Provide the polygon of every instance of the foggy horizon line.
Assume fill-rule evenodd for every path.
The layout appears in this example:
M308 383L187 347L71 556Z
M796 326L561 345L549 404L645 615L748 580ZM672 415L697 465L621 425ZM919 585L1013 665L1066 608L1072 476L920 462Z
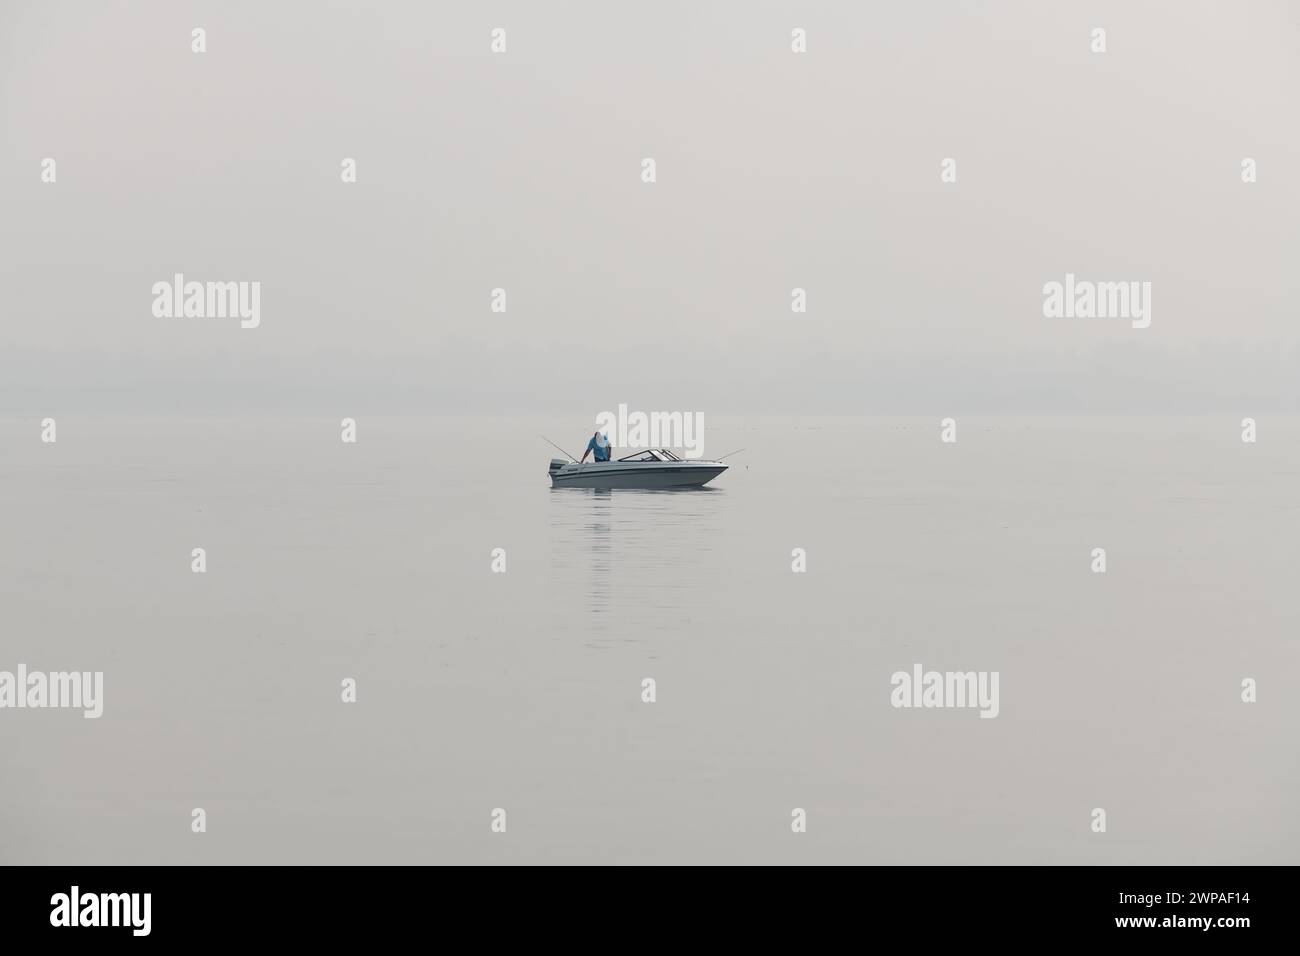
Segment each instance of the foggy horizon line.
M326 348L293 355L243 354L223 349L168 359L84 348L59 352L55 362L34 360L43 350L8 348L0 358L0 415L65 411L178 412L207 415L261 410L274 413L493 415L592 408L592 414L623 405L645 411L698 411L719 415L1097 415L1251 415L1300 413L1300 350L1293 346L1171 347L1101 341L1082 349L983 354L974 359L954 352L811 356L785 354L774 360L752 361L739 349L729 358L660 346L611 350L605 363L571 352L562 364L548 361L548 353L527 353L488 359L484 349L388 357ZM466 383L462 372L476 368L476 380Z

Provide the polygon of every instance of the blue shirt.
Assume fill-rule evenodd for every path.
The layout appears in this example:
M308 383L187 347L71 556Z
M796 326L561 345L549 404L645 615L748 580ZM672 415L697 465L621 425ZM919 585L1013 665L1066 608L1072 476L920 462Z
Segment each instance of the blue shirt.
M598 444L594 435L586 448L593 453L594 461L609 461L610 457L610 446L608 445L602 449Z

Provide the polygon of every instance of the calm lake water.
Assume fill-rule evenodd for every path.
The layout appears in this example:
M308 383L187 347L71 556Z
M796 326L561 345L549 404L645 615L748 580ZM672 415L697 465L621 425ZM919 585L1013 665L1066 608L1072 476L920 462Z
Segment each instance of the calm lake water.
M551 490L542 433L579 452L590 429L557 419L360 419L357 445L340 442L338 419L258 421L59 417L57 445L42 445L36 421L0 420L0 669L104 671L104 716L94 721L65 710L0 710L2 863L1300 863L1296 729L1300 725L1299 422L1261 419L1258 443L1241 442L1239 419L960 419L957 444L940 444L938 419L722 419L707 422L705 454L746 447L710 490L669 492ZM891 707L891 674L924 668L1000 672L1000 713ZM1258 680L1258 703L1241 702L1242 679ZM207 573L190 572L194 547L207 549ZM340 702L342 679L357 680L357 703ZM492 809L507 810L507 833L490 832ZM791 833L791 809L807 811L807 833ZM190 832L194 807L207 811L207 833ZM1095 547L1107 549L1107 573L1090 571ZM806 549L807 573L792 573L792 549ZM1089 829L1095 807L1107 811L1107 833ZM506 574L491 573L494 548L506 549ZM657 702L641 702L643 678L655 679Z

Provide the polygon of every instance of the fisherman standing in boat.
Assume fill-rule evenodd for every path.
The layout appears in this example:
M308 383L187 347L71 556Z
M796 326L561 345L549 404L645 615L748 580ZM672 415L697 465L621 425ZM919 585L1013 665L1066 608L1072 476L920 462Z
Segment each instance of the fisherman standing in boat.
M593 454L593 462L610 462L611 446L607 436L596 430L583 455L580 464L585 462L588 454Z

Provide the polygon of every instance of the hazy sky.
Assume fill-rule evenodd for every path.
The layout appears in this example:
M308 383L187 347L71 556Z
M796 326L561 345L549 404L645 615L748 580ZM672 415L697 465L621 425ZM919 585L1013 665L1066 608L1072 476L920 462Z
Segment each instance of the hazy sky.
M1102 411L1262 413L1299 410L1300 5L1285 2L995 3L518 2L510 3L6 2L0 8L0 409L23 413L93 410L494 412L540 408L585 415L618 407L734 412L916 413ZM1041 286L1070 272L1087 279L1152 282L1152 326L1139 330L1123 319L1044 319ZM196 280L261 282L261 327L241 330L237 320L154 318L151 285L178 272ZM808 313L791 313L791 288L807 289ZM507 289L507 313L489 311L492 288ZM358 183L341 182L342 158L357 159ZM489 51L492 28L507 30L507 53ZM807 29L808 53L790 52L794 27ZM1258 161L1258 183L1241 182L1242 158ZM944 157L957 159L957 183L939 181ZM656 159L658 182L640 182L642 158ZM1092 28L1105 28L1107 53L1090 52ZM192 28L207 30L207 53L191 52ZM57 183L41 183L43 158L57 160Z

